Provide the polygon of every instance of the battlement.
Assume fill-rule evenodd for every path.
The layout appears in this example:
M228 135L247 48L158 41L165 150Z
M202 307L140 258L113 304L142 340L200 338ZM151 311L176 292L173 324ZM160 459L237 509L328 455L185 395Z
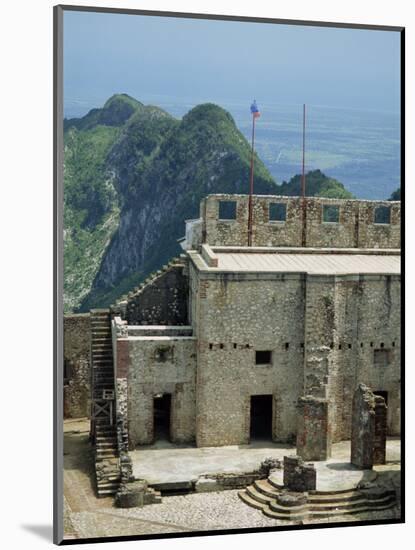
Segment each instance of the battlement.
M307 197L304 202L300 197L253 195L253 223L252 246L279 247L283 246L298 247L372 248L400 248L400 201L382 201ZM248 195L226 194L207 195L201 202L199 220L189 220L186 234L191 233L192 239L186 238L188 248L193 248L205 242L211 246L246 246L248 239Z

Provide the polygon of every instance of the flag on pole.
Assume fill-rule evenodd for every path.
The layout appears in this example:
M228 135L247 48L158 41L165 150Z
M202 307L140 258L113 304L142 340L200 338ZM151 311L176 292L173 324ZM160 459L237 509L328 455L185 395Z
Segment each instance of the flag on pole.
M253 102L251 105L250 109L252 114L254 118L256 118L260 117L260 114L255 98Z

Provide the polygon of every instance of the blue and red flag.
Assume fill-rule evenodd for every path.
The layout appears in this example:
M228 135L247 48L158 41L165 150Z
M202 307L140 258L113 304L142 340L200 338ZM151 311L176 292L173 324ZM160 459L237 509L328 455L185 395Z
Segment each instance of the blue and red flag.
M256 118L260 117L260 114L255 98L253 102L251 105L250 109L252 114L254 118Z

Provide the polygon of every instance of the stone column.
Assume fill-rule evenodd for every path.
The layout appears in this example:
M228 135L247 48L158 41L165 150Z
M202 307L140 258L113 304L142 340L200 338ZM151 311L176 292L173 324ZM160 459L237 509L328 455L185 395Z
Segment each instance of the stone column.
M353 399L351 446L351 463L362 469L372 469L373 465L377 463L385 463L386 447L386 406L383 397L377 396L365 384L360 384L355 392Z
M329 403L328 399L311 396L301 397L298 404L299 410L297 433L297 453L303 460L327 460L331 455L331 432L329 424Z

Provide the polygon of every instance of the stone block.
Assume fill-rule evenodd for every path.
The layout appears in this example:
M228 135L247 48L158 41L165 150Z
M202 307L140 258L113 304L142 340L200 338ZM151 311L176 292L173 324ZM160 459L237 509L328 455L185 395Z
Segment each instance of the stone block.
M115 497L115 503L117 507L124 508L140 507L144 505L144 500L147 489L147 482L141 480L128 483L121 485Z
M300 456L285 456L284 461L283 482L286 489L297 492L304 492L311 491L316 489L316 471L313 464L305 464Z
M200 493L207 492L212 492L221 490L221 489L218 484L216 479L208 478L204 478L202 477L197 480L195 487L196 492Z

